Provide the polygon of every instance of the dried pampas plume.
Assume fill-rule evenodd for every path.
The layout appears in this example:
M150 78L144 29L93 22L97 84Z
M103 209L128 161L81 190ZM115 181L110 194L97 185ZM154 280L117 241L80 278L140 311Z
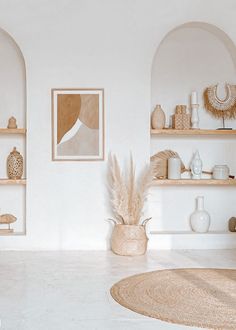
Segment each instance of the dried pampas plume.
M109 159L109 173L108 178L112 205L115 217L117 222L121 224L130 225L138 225L141 221L144 204L147 197L148 190L151 184L152 178L152 171L151 167L146 168L142 174L139 180L136 180L135 170L132 155L130 158L129 170L127 171L127 175L121 171L120 166L117 159L115 155L110 154Z

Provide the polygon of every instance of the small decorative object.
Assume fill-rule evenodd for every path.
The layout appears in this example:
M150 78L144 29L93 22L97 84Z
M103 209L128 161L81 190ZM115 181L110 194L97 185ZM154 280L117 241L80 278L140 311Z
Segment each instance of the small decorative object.
M172 157L176 157L180 158L177 152L170 150L166 150L159 152L151 157L152 172L154 177L157 179L166 179L168 176L168 159ZM186 170L184 165L182 161L181 162L181 173L182 173Z
M213 179L220 180L227 180L229 177L229 173L230 171L228 166L226 165L215 165L213 169Z
M228 225L229 231L232 232L236 232L236 217L231 217L229 220Z
M115 220L111 219L115 224L111 239L111 247L113 252L120 255L143 255L146 251L148 239L146 235L146 225L150 218L142 221L143 215L143 209L149 187L152 181L152 172L150 168L146 170L138 182L136 182L135 176L135 172L132 158L131 156L130 165L128 176L122 174L116 156L110 156L109 165L110 163L109 180L111 200L115 217Z
M172 128L175 129L181 129L183 128L182 123L182 114L174 114L172 117Z
M191 167L190 165L192 177L194 179L201 179L202 171L202 161L201 159L198 151L196 151L194 155L193 159L191 163Z
M182 121L183 129L190 129L190 125L191 127L190 123L191 119L190 114L186 114L188 113L182 115Z
M14 215L10 214L4 214L0 215L0 225L5 224L9 225L7 229L0 229L0 232L9 233L13 232L13 229L10 228L10 224L15 222L17 219Z
M194 91L191 94L191 119L192 129L199 129L199 120L198 109L199 107L197 93L198 92Z
M180 179L181 177L181 161L179 157L170 157L168 160L168 179Z
M195 211L191 214L190 219L190 223L191 227L194 232L201 233L208 232L210 225L210 217L208 213L208 212L205 211L204 206L204 197L202 196L200 196L196 198L197 203L197 207Z
M224 100L220 99L217 95L217 91L218 83L217 85L213 85L206 88L203 95L204 97L204 105L206 110L211 113L214 117L218 118L222 118L223 122L223 128L218 128L221 129L233 129L231 128L225 128L225 119L231 119L236 118L236 85L232 85L227 83L225 86L226 92L226 96Z
M153 129L163 129L165 127L165 123L166 119L165 114L162 108L161 109L161 105L157 104L155 108L153 112L152 111L151 121L151 125Z
M16 129L17 128L16 119L15 117L10 117L8 121L8 125L7 128L10 129Z
M93 161L104 160L104 89L52 89L51 93L52 101L52 157L53 161Z
M177 105L176 108L175 113L172 117L172 128L175 129L189 129L190 127L190 114L186 114L188 113L186 112L187 106L185 105Z
M14 147L12 152L10 154L7 159L7 170L8 178L11 179L21 179L21 178L23 174L23 158L21 154L16 150L16 147Z

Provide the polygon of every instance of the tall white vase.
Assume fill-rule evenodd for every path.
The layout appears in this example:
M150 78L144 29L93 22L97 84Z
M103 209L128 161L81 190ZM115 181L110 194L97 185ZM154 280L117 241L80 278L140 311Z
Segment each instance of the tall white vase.
M208 232L210 225L210 217L208 213L208 212L205 211L204 206L204 198L203 196L199 196L198 198L197 196L197 207L195 211L191 214L190 219L190 224L193 231L199 233L203 233Z

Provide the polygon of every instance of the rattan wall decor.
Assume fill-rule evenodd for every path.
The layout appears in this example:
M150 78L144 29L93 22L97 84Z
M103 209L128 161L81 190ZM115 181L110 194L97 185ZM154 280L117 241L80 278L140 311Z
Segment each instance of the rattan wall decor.
M225 85L226 92L226 96L224 100L220 99L217 95L217 91L218 83L217 85L213 85L206 88L203 95L204 99L204 105L206 110L215 117L218 118L222 118L223 120L223 128L225 128L225 119L232 119L236 118L236 85L232 85L227 83Z

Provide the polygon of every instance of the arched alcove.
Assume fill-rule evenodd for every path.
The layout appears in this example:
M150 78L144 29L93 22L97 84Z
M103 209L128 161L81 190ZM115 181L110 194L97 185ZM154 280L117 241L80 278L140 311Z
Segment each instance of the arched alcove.
M215 26L206 23L198 22L190 22L182 25L174 29L167 34L160 44L155 54L152 66L151 89L151 96L152 110L156 103L161 103L168 117L173 113L176 104L185 104L189 105L189 96L192 90L198 90L200 107L200 122L201 128L215 128L220 126L220 122L213 119L203 108L203 102L202 97L203 91L207 86L219 83L218 93L222 98L225 93L225 82L232 83L236 83L236 48L234 44L227 34Z
M0 164L0 198L1 202L0 209L0 214L7 213L13 214L18 220L10 226L14 232L4 232L2 229L6 227L1 224L0 231L0 235L17 235L26 233L26 180L20 180L14 182L14 180L7 180L6 162L9 154L15 146L24 158L24 173L22 179L26 178L26 71L24 57L19 47L13 38L6 32L0 28L0 147L1 151ZM8 119L13 116L17 119L17 130L7 130Z
M226 33L217 27L210 24L199 22L190 22L182 25L167 33L157 49L153 59L151 74L151 110L153 110L156 104L161 104L166 116L166 123L168 127L170 116L174 113L176 104L186 104L189 112L190 104L190 95L193 90L198 92L200 128L215 129L223 125L221 120L217 120L207 113L203 106L203 90L210 85L219 84L218 92L222 99L225 94L225 82L236 84L236 46ZM184 247L184 239L190 242L188 234L190 233L189 218L195 207L195 198L199 195L205 195L206 207L212 218L210 230L217 233L216 240L221 241L227 245L227 232L228 220L236 211L232 188L227 187L193 186L170 186L163 188L158 188L152 199L150 207L153 218L152 230L158 230L158 232L168 233L168 246L174 248L178 246ZM189 167L193 153L197 148L203 161L204 170L211 170L215 164L227 164L230 168L232 174L236 174L236 168L235 157L232 151L236 149L236 141L235 137L167 136L151 136L151 156L160 150L170 149L178 152L186 167ZM193 248L201 246L201 238L193 237ZM236 120L227 120L226 124L231 127L236 128ZM212 236L212 247L214 247L214 236Z

